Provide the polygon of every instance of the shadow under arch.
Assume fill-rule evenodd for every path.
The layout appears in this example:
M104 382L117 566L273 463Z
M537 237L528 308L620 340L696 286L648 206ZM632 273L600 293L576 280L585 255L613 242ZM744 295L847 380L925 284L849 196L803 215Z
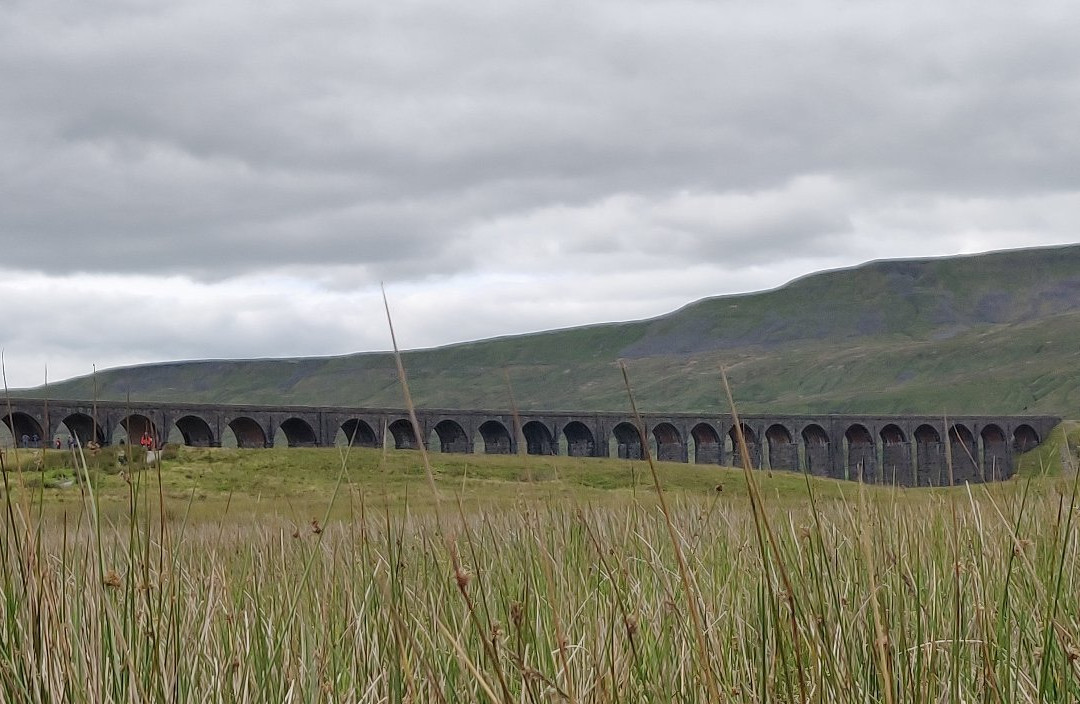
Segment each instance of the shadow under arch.
M769 465L772 470L797 471L799 467L797 446L793 441L791 433L786 426L778 423L769 426L765 433L769 459Z
M829 476L833 473L831 459L830 442L828 434L822 426L815 424L805 426L801 434L803 440L806 471L814 476L824 477Z
M231 420L227 425L234 435L238 448L246 449L263 448L267 446L267 435L265 429L255 420L246 416L240 416Z
M532 455L556 455L556 446L554 438L548 427L539 421L529 421L524 424L522 428L522 434L525 439L527 454Z
M694 426L690 432L694 442L694 464L722 464L722 445L719 432L710 424L703 422Z
M496 420L487 420L477 428L483 443L483 454L507 455L512 454L513 442L509 431L504 424Z
M911 463L911 456L910 445L902 429L897 424L888 424L882 428L879 434L882 444L882 478L885 483L906 486L914 485L914 478Z
M570 421L563 429L563 435L567 442L567 455L573 457L595 457L595 439L593 433L585 424L578 421Z

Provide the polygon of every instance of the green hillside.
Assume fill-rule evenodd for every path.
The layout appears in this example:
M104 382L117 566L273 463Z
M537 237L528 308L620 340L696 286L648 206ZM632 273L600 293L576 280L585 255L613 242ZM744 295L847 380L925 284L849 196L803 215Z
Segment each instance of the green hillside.
M488 408L509 406L503 369L508 369L518 404L524 408L621 410L627 405L617 360L626 359L641 407L650 410L723 410L717 366L726 365L743 411L802 412L1050 413L1080 417L1080 245L940 259L873 262L856 268L811 275L769 292L705 299L658 318L502 338L406 353L405 361L416 403L427 407ZM373 353L338 357L277 360L176 362L103 371L96 378L98 398L239 403L288 403L322 405L401 406L402 400L391 355ZM90 377L50 385L48 395L54 398L90 398L94 392Z

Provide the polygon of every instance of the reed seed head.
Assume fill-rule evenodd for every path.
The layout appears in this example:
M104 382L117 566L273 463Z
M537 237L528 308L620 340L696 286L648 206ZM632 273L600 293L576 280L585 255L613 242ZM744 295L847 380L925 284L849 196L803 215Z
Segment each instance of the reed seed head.
M104 586L114 589L119 588L122 584L122 580L119 574L115 570L109 569L103 580Z
M471 575L462 567L457 567L455 570L455 578L458 588L463 592L467 589L468 585L471 580Z

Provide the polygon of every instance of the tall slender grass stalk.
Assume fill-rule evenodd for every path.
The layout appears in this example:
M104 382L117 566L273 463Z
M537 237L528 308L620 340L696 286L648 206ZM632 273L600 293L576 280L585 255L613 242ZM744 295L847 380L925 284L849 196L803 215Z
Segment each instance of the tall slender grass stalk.
M462 565L454 537L445 532L445 526L442 519L439 497L426 447L426 443L417 417L409 388L406 374L393 326L389 305L384 288L382 292L385 311L392 342L396 366L406 405L434 502L436 519L440 532L444 538L458 590L467 607L470 618L481 637L482 644L491 666L495 670L503 700L509 703L512 699L501 664L493 645L483 636L484 630L468 588L471 577ZM487 627L490 632L490 619ZM466 538L471 545L471 538Z
M395 362L398 376L414 435L422 460L426 478L433 497L435 516L441 532L443 525L439 493L436 486L426 446L426 440L421 430L409 388L405 369L397 342L385 288L383 288L382 293L389 331L391 338Z
M517 454L520 456L526 472L526 479L531 484L533 480L528 454L527 440L525 437L516 399L515 399L508 369L503 368L504 378L514 426L515 440L517 444Z
M882 682L882 689L886 704L891 704L894 700L894 685L892 661L888 654L891 647L888 631L882 616L878 593L879 589L875 558L871 548L867 531L861 530L859 534L859 541L865 561L875 636L874 641L874 651ZM859 525L865 525L870 519L866 496L866 484L859 482Z
M11 500L11 487L9 483L6 467L0 464L0 473L3 477L7 510L8 539L14 542L16 549L16 557L21 581L25 585L27 580L26 569L24 562L23 541L22 533L26 527L16 521L16 517ZM2 375L7 413L13 437L16 435L12 403L6 375L6 362L3 357L4 352L0 349L0 375ZM22 496L27 496L22 474L22 465L20 461L18 447L18 437L13 444L14 460ZM24 516L30 513L24 502L23 510L19 515ZM3 456L0 452L0 462L4 461Z
M1049 673L1054 638L1060 632L1065 630L1056 620L1061 597L1068 549L1071 543L1073 521L1077 508L1078 489L1080 489L1080 472L1074 474L1068 504L1068 509L1063 518L1059 518L1059 527L1063 524L1063 529L1058 532L1060 543L1060 551L1055 570L1053 591L1049 600L1045 621L1041 668L1039 679L1039 696L1045 697L1050 695L1050 680ZM1069 661L1069 645L1066 638L1061 645L1067 661ZM1080 657L1080 652L1070 660L1074 664Z
M711 663L706 643L704 622L700 612L700 594L694 582L683 553L681 539L674 525L661 482L653 459L645 425L637 408L625 363L620 360L620 367L632 412L639 435L643 453L651 472L658 501L676 559L684 596L691 619L700 672L712 701L720 701L724 699L721 695Z
M750 455L725 369L720 367L721 377L731 413L738 446L742 460L743 475L750 495L751 505L763 567L768 565L770 554L783 581L785 598L788 603L793 645L798 676L801 701L807 701L807 684L802 662L797 602L794 589L787 568L778 551L778 542L764 508L763 500L751 466ZM771 584L766 577L766 581L771 591Z

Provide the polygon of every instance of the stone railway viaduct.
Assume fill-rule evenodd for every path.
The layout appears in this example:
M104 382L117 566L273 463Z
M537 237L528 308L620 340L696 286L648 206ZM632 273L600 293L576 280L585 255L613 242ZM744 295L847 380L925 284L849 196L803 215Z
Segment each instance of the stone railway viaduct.
M814 475L912 486L947 485L950 460L954 483L1009 478L1016 455L1037 446L1061 419L1047 416L958 416L954 417L846 415L748 415L740 417L754 467L807 472ZM115 442L136 442L147 431L160 443L172 438L192 446L220 446L225 439L241 448L262 448L285 442L290 446L327 446L350 441L359 446L380 447L384 441L399 449L415 449L419 444L406 411L402 409L72 401L15 398L0 411L5 425L16 439L36 436L47 440L58 434L72 434L84 444L92 439L103 445ZM432 449L450 453L513 454L523 450L529 454L643 459L642 436L629 414L530 411L519 413L520 429L511 411L417 410L422 437ZM668 413L643 415L644 433L655 457L661 460L709 465L740 465L731 415Z

